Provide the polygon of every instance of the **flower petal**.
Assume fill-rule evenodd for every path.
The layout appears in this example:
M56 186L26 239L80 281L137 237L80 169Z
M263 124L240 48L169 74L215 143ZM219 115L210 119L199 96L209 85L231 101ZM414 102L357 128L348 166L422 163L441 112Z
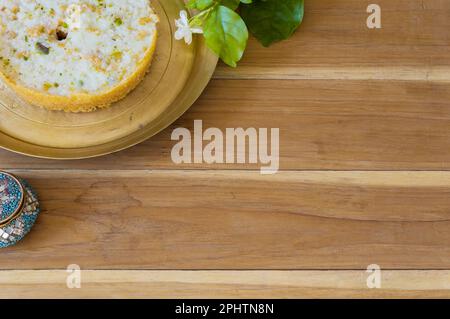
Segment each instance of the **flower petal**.
M186 33L184 38L186 43L186 44L190 45L192 42L192 34L193 33L189 32L187 33Z
M179 20L175 20L175 26L178 28L184 27L184 25L182 23L181 19L177 19Z
M185 37L185 33L183 29L181 28L179 29L175 32L174 36L176 40L180 40L184 38Z
M183 11L180 11L180 17L182 22L186 25L190 24L189 23L188 15L186 11L185 10L181 10Z

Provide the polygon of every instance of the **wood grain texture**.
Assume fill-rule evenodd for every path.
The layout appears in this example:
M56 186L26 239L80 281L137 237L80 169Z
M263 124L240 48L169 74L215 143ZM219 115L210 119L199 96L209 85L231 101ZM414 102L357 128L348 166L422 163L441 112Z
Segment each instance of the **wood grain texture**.
M303 24L292 39L277 44L268 49L263 47L254 40L250 41L245 57L237 69L231 70L221 63L216 74L216 78L281 79L348 79L359 80L364 79L425 81L450 81L450 62L449 58L450 40L450 22L448 18L450 11L450 3L445 0L380 0L376 2L382 9L382 30L369 30L366 25L367 14L366 9L371 2L356 0L315 0L306 2L306 12Z
M203 95L185 116L154 138L129 150L97 159L61 162L28 158L0 150L0 166L28 179L41 195L43 212L31 234L17 246L2 250L0 261L0 297L251 297L256 298L315 297L449 297L450 267L450 67L450 2L445 0L381 0L383 30L368 30L365 23L367 2L358 0L307 0L305 22L293 38L267 49L251 40L244 59L236 70L220 64L213 80ZM172 130L177 127L192 128L195 119L204 120L204 127L280 128L281 174L261 177L258 165L174 165L170 159ZM66 272L61 271L74 262L83 268L83 289L71 290L65 287ZM379 263L383 270L383 290L370 290L365 287L366 266ZM223 269L228 271L201 271Z
M450 265L450 220L448 208L450 204L450 173L434 172L285 172L272 176L263 176L256 172L234 171L97 171L53 171L15 172L31 181L41 196L43 211L32 233L18 246L2 250L0 269L35 269L64 268L71 264L78 264L85 269L363 269L374 263L388 269L448 269Z
M0 162L3 169L13 168L116 169L191 169L195 168L210 169L258 169L260 165L174 165L169 154L176 142L171 140L171 133L175 127L185 127L192 129L194 120L203 119L204 128L217 127L224 131L229 127L280 128L280 165L282 169L293 170L318 169L361 170L448 170L450 166L450 84L427 82L389 81L370 81L236 80L215 80L195 105L179 121L154 138L129 150L97 159L64 162L31 159L0 150Z
M368 4L359 0L316 0L307 2L305 21L293 38L267 49L251 40L246 56L237 69L219 66L215 77L219 79L263 79L252 81L213 81L209 88L188 114L168 129L151 140L132 149L99 159L71 162L61 162L34 160L0 150L0 163L3 168L28 168L101 169L198 168L215 169L258 168L254 166L193 165L173 166L170 157L170 150L174 143L169 138L174 127L192 127L194 119L203 119L206 126L225 127L281 127L281 165L283 169L297 170L301 169L436 170L448 170L450 160L448 119L450 64L449 54L450 42L449 2L444 0L401 0L395 1L381 0L383 30L368 30L365 23L367 17L366 8ZM273 79L292 79L287 81Z
M63 270L0 271L0 298L24 298L28 297L49 298L413 298L450 298L450 271L382 271L381 289L368 289L366 283L368 274L363 271L139 271L121 270L115 271L81 270L81 289L68 289L66 285L67 272Z

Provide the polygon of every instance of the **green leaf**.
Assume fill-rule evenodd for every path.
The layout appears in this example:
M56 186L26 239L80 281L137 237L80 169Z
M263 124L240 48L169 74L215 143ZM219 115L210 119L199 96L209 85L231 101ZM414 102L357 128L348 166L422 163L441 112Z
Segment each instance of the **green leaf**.
M236 10L238 7L240 3L240 0L221 0L220 3L225 6L233 10Z
M248 39L248 30L242 18L234 11L228 7L221 5L214 8L205 19L203 27L206 44L227 64L233 67L236 67L237 63L242 57L246 47Z
M240 12L250 31L264 46L268 46L275 42L287 39L292 36L292 35L302 22L304 14L304 0L257 0L249 4L242 5Z
M189 0L188 4L187 2L187 7L192 9L203 10L207 9L215 3L214 0Z

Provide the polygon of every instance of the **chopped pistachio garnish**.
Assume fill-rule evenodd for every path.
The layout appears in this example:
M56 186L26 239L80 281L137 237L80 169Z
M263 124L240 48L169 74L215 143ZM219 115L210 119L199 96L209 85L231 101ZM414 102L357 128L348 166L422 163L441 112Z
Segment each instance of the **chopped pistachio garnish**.
M50 51L50 48L46 47L46 46L39 42L36 43L36 48L42 53L46 55L48 55Z

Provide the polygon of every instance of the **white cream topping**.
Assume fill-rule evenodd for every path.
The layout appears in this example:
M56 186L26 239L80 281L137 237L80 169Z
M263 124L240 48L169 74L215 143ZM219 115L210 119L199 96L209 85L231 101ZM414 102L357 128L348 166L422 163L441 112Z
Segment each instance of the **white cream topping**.
M158 18L151 8L149 0L0 0L0 70L11 79L26 87L56 95L69 96L76 93L98 93L113 88L133 74L156 36L156 26Z

